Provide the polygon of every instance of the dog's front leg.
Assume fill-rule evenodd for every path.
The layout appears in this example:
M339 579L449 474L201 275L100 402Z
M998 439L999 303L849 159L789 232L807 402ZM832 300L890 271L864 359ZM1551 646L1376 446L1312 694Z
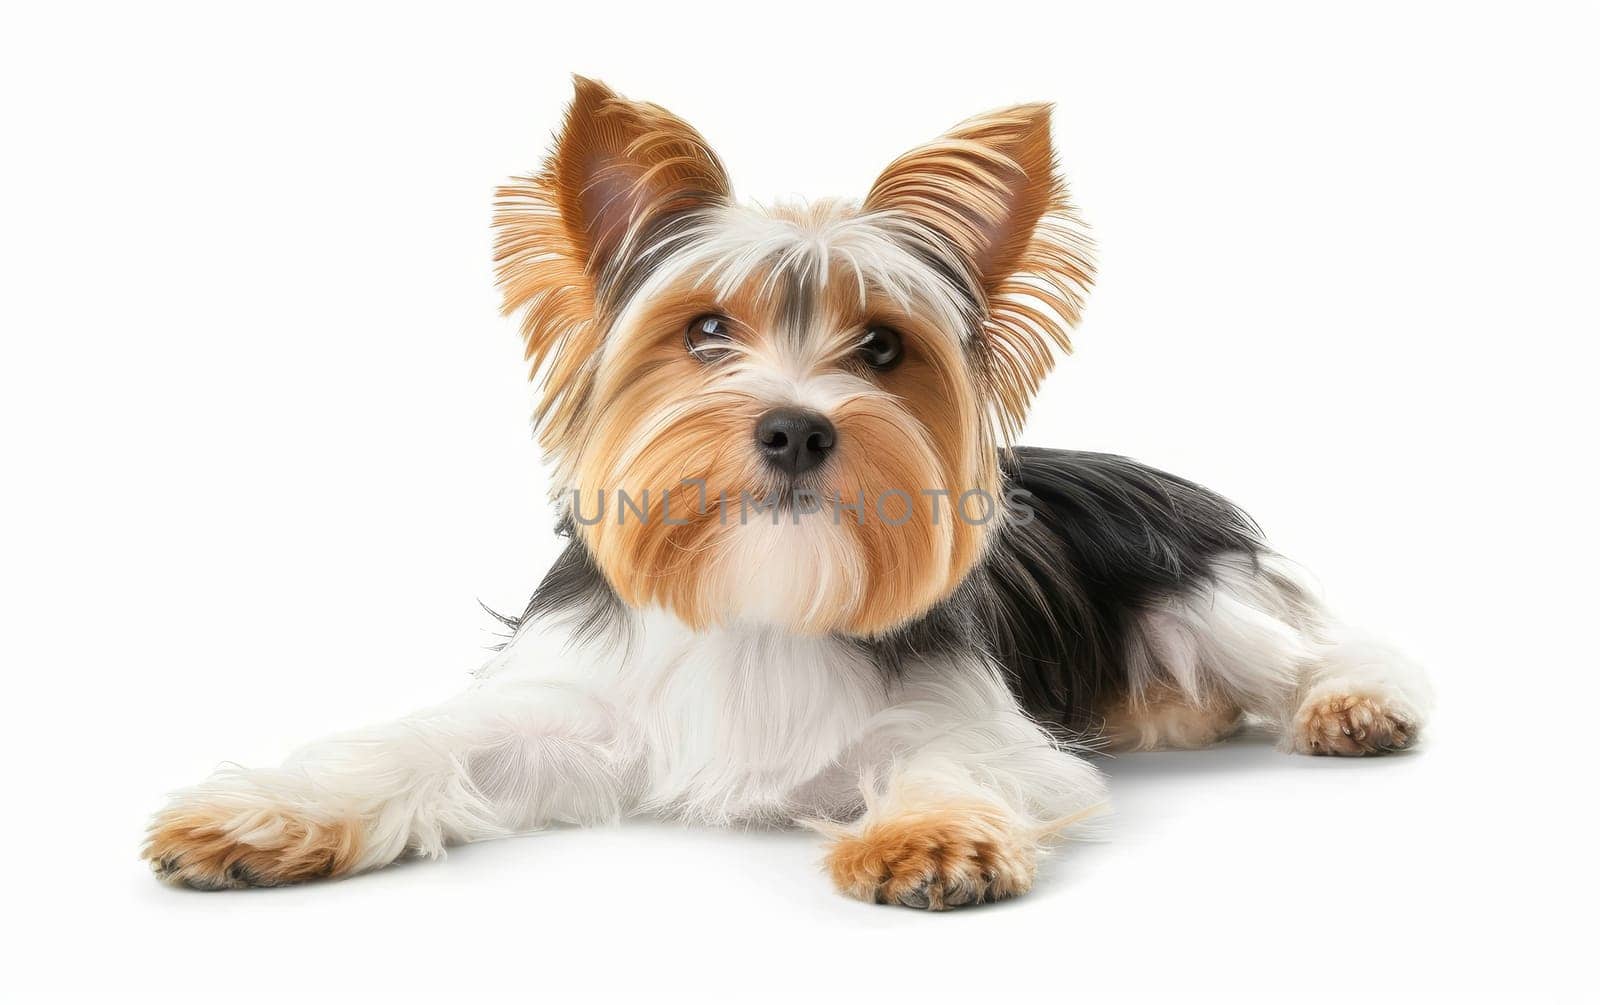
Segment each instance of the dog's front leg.
M909 700L886 713L884 727L866 748L862 814L850 824L811 823L831 840L825 864L839 891L861 900L934 910L1005 899L1027 892L1033 884L1037 862L1045 844L1068 826L1103 807L1105 783L1093 765L1053 743L1013 702L1004 686L987 674L975 674L964 681L949 679L927 688L919 698L915 681L908 687Z
M204 889L280 885L381 867L408 853L439 856L446 845L484 839L555 823L590 823L616 818L630 807L638 758L623 726L605 703L575 684L495 678L440 706L386 724L333 737L305 746L280 767L260 770L226 767L201 784L177 793L152 823L143 852L157 874L168 881Z

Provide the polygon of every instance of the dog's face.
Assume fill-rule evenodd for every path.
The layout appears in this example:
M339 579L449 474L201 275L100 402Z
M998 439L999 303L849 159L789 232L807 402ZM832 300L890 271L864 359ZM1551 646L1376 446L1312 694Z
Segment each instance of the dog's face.
M1004 510L995 449L1009 440L1078 313L1091 276L1088 252L1054 168L1046 106L1024 106L984 115L891 163L860 206L840 202L764 211L736 205L723 167L696 131L658 106L624 100L599 83L580 79L563 131L542 172L502 189L497 213L499 277L508 311L522 311L528 355L544 384L537 419L542 443L556 466L556 488L592 557L623 600L635 606L661 605L696 627L740 620L809 633L879 634L917 616L948 594L970 570Z

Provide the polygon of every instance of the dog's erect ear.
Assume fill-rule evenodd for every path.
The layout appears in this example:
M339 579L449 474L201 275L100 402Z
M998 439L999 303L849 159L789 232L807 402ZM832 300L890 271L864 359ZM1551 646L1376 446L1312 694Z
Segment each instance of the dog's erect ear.
M876 180L863 206L864 213L883 214L906 238L941 265L961 267L976 288L984 315L983 344L976 347L1006 437L1015 433L1033 393L1054 362L1053 348L1071 350L1066 328L1077 323L1093 275L1092 244L1068 202L1066 186L1057 173L1050 133L1050 105L1028 104L987 113L964 122L945 135L898 158Z
M560 213L573 242L594 272L614 260L632 237L654 221L679 212L727 202L732 192L723 166L701 136L690 125L659 106L622 99L602 83L577 76L574 98L550 163Z
M542 445L560 455L577 434L583 405L588 399L601 337L597 316L614 281L637 239L649 233L652 226L681 212L727 202L732 194L722 165L695 129L659 106L623 99L599 82L575 76L575 95L554 149L538 175L514 179L498 191L495 214L497 275L506 314L522 311L522 331L534 374L544 371L536 417Z

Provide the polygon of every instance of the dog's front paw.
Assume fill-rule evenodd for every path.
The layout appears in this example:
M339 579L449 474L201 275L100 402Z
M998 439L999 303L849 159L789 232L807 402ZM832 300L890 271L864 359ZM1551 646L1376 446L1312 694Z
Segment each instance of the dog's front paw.
M284 885L349 873L362 855L361 830L356 821L315 815L253 796L182 794L152 821L142 853L158 877L170 883L206 890Z
M1359 756L1403 750L1415 743L1420 727L1420 716L1399 702L1376 693L1325 685L1309 694L1293 718L1291 738L1296 752L1317 755Z
M856 832L838 834L828 852L827 866L839 891L861 900L936 911L1017 896L1030 889L1036 872L1037 842L1023 835L1003 810L981 803L964 803L910 811L865 821Z

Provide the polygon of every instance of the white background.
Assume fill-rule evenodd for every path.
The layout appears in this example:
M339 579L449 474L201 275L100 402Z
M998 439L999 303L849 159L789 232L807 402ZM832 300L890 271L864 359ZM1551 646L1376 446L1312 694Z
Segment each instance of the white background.
M1593 472L1597 179L1592 5L1039 5L923 2L893 13L857 3L511 7L113 5L8 11L0 34L3 532L3 995L224 1000L583 1000L589 994L1035 1001L1384 999L1522 990L1571 996L1593 946L1591 733L1595 719ZM861 194L890 157L975 112L1017 100L1055 100L1061 162L1101 244L1102 273L1073 357L1046 386L1024 442L1122 451L1210 484L1245 504L1353 619L1392 636L1432 667L1443 701L1425 751L1370 763L1284 757L1258 739L1207 752L1126 756L1107 763L1118 811L1108 843L1062 848L1031 895L1008 906L936 916L851 903L830 892L808 835L691 832L653 824L507 840L336 884L209 896L160 887L136 858L143 823L168 790L199 779L222 759L269 764L301 740L423 706L458 689L492 637L475 601L518 610L555 550L518 344L491 287L488 220L493 186L536 165L567 98L572 70L679 111L719 148L744 198Z

